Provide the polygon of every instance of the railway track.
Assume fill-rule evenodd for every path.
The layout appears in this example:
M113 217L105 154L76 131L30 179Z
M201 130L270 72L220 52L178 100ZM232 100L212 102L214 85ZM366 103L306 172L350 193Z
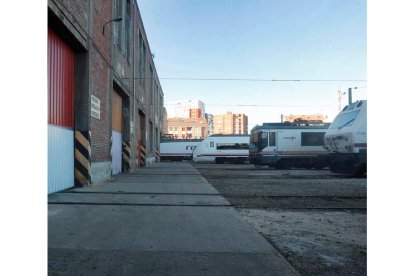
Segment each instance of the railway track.
M366 188L366 179L357 178L346 175L336 174L332 173L328 170L289 170L259 169L246 165L220 165L211 164L211 168L204 164L202 165L192 164L207 181L211 184L236 208L280 209L287 210L335 210L366 211L367 207Z

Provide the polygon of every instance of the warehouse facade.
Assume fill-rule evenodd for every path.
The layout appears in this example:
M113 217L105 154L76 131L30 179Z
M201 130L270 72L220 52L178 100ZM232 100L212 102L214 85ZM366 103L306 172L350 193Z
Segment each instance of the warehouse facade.
M144 166L159 161L159 143L163 128L163 94L136 1L126 0L96 0L82 1L48 0L48 194L75 186L82 186L110 179L112 175L124 172L133 172Z

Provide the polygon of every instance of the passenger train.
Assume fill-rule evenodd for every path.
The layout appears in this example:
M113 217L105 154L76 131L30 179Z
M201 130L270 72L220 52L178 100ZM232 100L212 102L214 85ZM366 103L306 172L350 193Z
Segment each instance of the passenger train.
M174 161L191 160L193 150L196 148L199 143L203 141L203 139L182 139L162 138L160 142L160 155L161 161Z
M347 173L359 176L364 175L367 171L367 100L361 100L347 105L336 117L325 134L325 140L326 148L330 155L330 168L332 172Z
M251 131L249 153L250 162L256 166L268 166L277 169L289 169L293 167L302 168L312 168L321 169L328 166L328 153L324 147L324 135L330 124L326 123L318 122L299 121L292 123L265 123L261 126L255 126Z
M210 162L223 163L227 161L238 163L243 163L248 160L249 156L249 135L229 135L213 134L204 139L193 151L193 162Z

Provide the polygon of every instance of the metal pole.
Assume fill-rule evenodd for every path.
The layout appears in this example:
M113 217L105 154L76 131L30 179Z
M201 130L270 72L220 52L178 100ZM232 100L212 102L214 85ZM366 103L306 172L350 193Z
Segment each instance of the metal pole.
M349 88L348 91L348 97L349 101L348 99L350 105L352 102L352 88Z
M281 114L281 123L283 123L283 114Z

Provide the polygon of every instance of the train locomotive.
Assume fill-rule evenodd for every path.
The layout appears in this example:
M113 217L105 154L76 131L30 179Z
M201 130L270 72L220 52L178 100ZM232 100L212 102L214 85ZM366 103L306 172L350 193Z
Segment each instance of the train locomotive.
M264 123L260 126L255 126L251 131L249 147L249 158L251 163L258 167L265 166L272 167L276 169L289 169L293 167L310 169L312 168L321 169L328 166L328 153L324 147L324 136L326 131L330 125L329 123L301 121L290 123Z
M361 100L347 105L336 117L326 132L325 139L326 148L330 156L330 164L329 166L332 172L351 174L357 176L363 176L367 171L367 100Z

